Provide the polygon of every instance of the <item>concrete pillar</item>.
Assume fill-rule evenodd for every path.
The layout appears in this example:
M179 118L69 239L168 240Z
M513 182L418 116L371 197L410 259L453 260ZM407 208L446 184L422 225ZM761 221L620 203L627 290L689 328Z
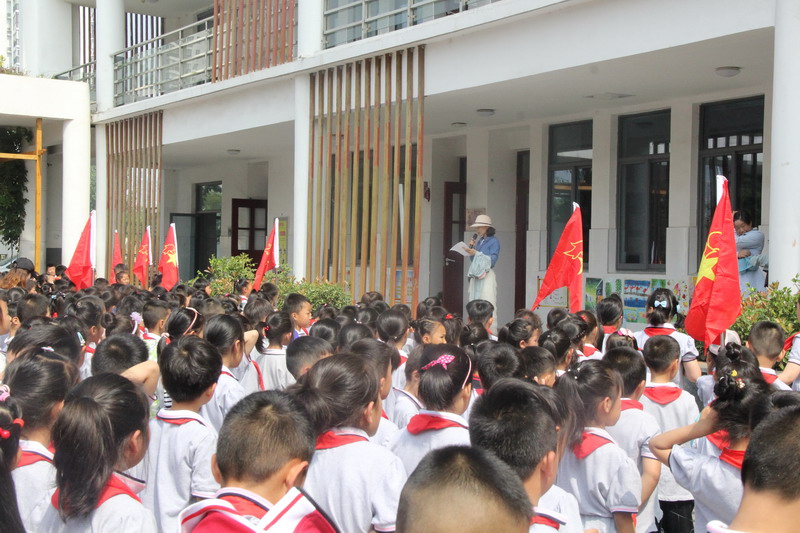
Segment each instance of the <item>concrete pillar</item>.
M323 26L324 22L323 11L324 11L323 0L299 0L297 11L297 29L298 33L297 40L297 53L298 57L307 57L315 54L323 49Z
M103 277L108 276L109 270L107 263L108 235L108 188L107 165L106 138L105 125L97 125L94 129L95 167L95 184L96 212L97 266L97 275ZM132 268L132 264L128 264L129 268Z
M689 265L690 241L695 242L690 236L692 221L696 218L697 194L696 178L698 170L697 151L693 147L698 146L699 110L694 104L687 102L673 104L671 111L670 165L669 178L670 197L668 219L665 274L669 278L682 278L695 271L697 265Z
M125 48L125 40L124 33L126 21L124 4L123 0L104 0L97 3L96 12L96 95L97 111L101 112L114 107L114 71L113 54Z
M75 249L90 212L90 170L91 148L90 117L87 108L87 113L74 119L64 121L63 128L63 171L62 194L62 259L67 265Z
M797 88L800 84L800 65L797 61L797 52L800 48L800 3L795 0L777 0L776 5L774 43L774 63L773 67L771 180L769 203L769 220L770 240L769 244L770 282L778 282L783 286L790 286L792 278L800 271L800 216L797 211L796 201L800 193L800 149L800 101L797 97Z
M20 2L22 68L28 75L50 77L73 68L72 55L72 16L73 4L61 0L29 0Z
M290 251L292 267L296 277L301 278L305 276L307 260L308 205L309 141L309 130L310 80L309 75L298 75L295 80L294 163L294 201L293 218L289 225L289 239L292 243Z
M616 268L615 252L617 248L615 240L616 214L616 135L618 118L605 110L595 112L593 117L592 142L592 209L590 225L588 271L594 273L613 272Z

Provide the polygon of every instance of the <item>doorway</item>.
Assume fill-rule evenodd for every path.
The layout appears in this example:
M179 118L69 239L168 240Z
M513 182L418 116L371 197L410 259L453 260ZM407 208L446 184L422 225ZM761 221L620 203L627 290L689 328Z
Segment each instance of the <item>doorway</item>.
M466 178L467 158L462 156L459 160L459 182L444 182L443 237L443 253L444 257L443 278L443 292L442 303L445 308L452 312L463 313L464 305L463 299L464 283L464 256L449 250L452 246L463 239L466 228Z
M521 151L517 153L516 178L516 196L515 227L515 310L527 307L526 301L527 265L527 234L529 222L529 215L530 165L530 151Z
M232 225L231 256L243 254L249 255L255 264L259 263L265 247L267 234L267 200L247 199L232 199Z
M218 233L218 213L208 212L210 213L171 213L170 222L175 224L179 256L179 271L180 279L185 281L196 277L198 271L205 271L209 266L209 258L217 253Z

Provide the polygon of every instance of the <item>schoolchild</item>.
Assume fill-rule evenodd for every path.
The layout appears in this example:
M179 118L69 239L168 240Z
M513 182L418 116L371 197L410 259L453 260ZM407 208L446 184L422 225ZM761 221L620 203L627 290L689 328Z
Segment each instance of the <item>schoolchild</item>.
M549 311L547 315L546 320L547 329L550 330L554 328L563 320L569 316L569 313L567 309L560 307L554 307Z
M552 353L556 361L556 377L563 375L572 364L575 353L575 349L573 345L572 339L578 332L574 325L566 322L563 324L555 327L545 332L539 339L539 345Z
M514 317L516 319L522 319L526 320L532 324L535 331L535 341L538 341L539 336L542 334L542 322L540 317L534 312L527 308L523 308L516 311Z
M646 305L646 315L649 325L642 331L634 334L639 346L644 346L648 339L658 335L667 335L673 337L681 345L681 363L675 381L679 386L684 375L689 381L694 382L703 374L697 359L698 352L693 339L687 335L678 331L674 322L683 319L679 312L679 302L671 290L664 288L658 288L649 295Z
M56 324L44 324L18 333L8 346L7 359L9 364L16 358L31 353L37 353L43 349L52 350L68 359L78 368L82 366L84 359L83 349L77 335L70 333L67 329Z
M133 473L144 478L146 487L142 494L142 500L147 508L154 512L160 531L177 531L179 524L178 516L185 507L197 500L212 497L219 488L211 472L211 457L216 448L217 434L212 425L200 414L201 408L211 400L215 393L222 366L222 360L218 350L204 340L194 336L186 336L170 344L158 355L163 385L172 400L170 409L161 409L155 419L150 422L151 439L144 464Z
M91 362L91 374L95 375L106 372L121 374L128 369L148 360L148 348L143 340L129 333L122 333L108 336L98 344Z
M349 352L351 346L362 339L374 338L374 334L370 328L364 324L360 323L352 323L342 327L339 333L338 340L338 346L337 350L344 353Z
M399 354L395 348L375 339L363 339L352 345L351 352L365 357L373 361L377 368L380 376L379 384L382 407L386 402L387 398L390 394L393 385L392 374L399 361ZM384 446L389 446L399 432L399 428L389 418L385 410L383 408L378 429L374 435L370 437L371 441Z
M319 360L333 355L333 349L329 343L321 338L310 335L308 336L296 339L290 343L286 350L286 366L292 377L296 380L306 373Z
M444 326L441 322L425 318L416 320L413 325L414 329L414 337L417 345L428 344L444 344L446 340L446 330Z
M786 338L783 349L789 354L787 365L781 373L779 379L796 391L800 389L800 336L799 332L795 332ZM796 306L796 316L800 322L800 295L798 295Z
M557 378L556 389L575 414L577 422L569 440L569 450L565 451L560 464L557 484L578 499L584 529L594 528L609 533L633 533L635 529L634 518L641 504L642 486L639 470L634 462L605 429L617 423L620 417L623 384L621 376L606 361L588 360Z
M405 315L399 311L390 309L380 314L376 323L377 330L379 339L397 350L400 358L399 365L392 375L393 387L402 388L405 384L405 377L404 366L408 357L405 348L408 339L409 323Z
M9 533L24 533L26 529L18 508L18 496L15 487L16 482L13 478L13 471L19 467L18 461L22 437L21 432L25 425L20 408L11 396L9 388L5 386L0 386L0 524L3 524L3 530ZM54 485L54 474L51 479Z
M638 350L642 348L638 343L634 333L626 328L621 328L609 334L605 338L605 351L606 351L619 347L626 347Z
M33 530L44 533L77 532L81 531L154 533L158 530L152 512L143 505L137 494L141 489L141 482L122 473L140 463L148 447L148 402L141 390L129 380L116 374L106 373L88 378L69 391L52 431L56 472L56 490L51 497L42 501L34 512L37 517Z
M458 315L447 312L442 319L442 323L445 328L445 343L459 346L461 334L463 332L464 324L464 320Z
M266 391L251 394L236 405L227 416L220 432L216 452L211 461L214 476L221 486L214 497L191 505L180 514L181 532L186 533L263 531L266 526L278 528L299 522L303 523L307 532L333 532L337 531L330 521L301 490L309 463L314 453L315 435L310 422L302 407L287 393L280 391Z
M698 418L699 412L695 398L672 381L677 374L681 350L677 341L670 336L660 335L647 340L643 352L644 360L650 372L650 381L646 386L641 399L645 411L655 417L661 432L670 431L690 424ZM659 522L661 529L669 533L691 533L693 526L692 515L694 503L692 494L677 483L669 468L662 464L657 491L660 506L663 516Z
M391 421L395 423L399 429L403 429L413 417L418 414L424 407L419 397L419 389L420 371L422 352L425 345L419 345L412 349L404 367L405 385L401 388L393 386L393 394L389 397L394 399L394 405L391 409L387 410Z
M481 388L474 391L474 396L477 397L492 386L496 381L504 377L513 377L517 372L520 365L520 360L518 354L519 349L505 342L486 341L477 347L477 355L476 366L480 381Z
M332 350L336 353L338 346L338 336L342 326L333 318L323 318L316 321L309 330L309 336L318 338L324 340L330 345Z
M783 359L784 354L783 347L785 340L784 332L778 324L768 321L758 321L751 328L745 345L756 355L763 378L776 390L792 390L789 386L778 379L778 375L774 368L777 363Z
M293 326L293 338L308 335L308 329L311 325L312 321L312 305L309 299L303 295L298 293L291 293L286 296L282 309L285 312L290 316Z
M224 418L233 406L245 396L246 392L232 370L242 364L246 349L243 329L238 319L228 315L216 315L209 320L204 331L204 339L220 353L222 361L221 370L213 396L210 401L202 406L200 413L211 425L218 432L222 425Z
M253 291L253 285L252 281L246 278L240 278L234 282L234 293L237 295L239 310L243 311L248 302L250 295Z
M449 446L430 452L411 475L401 494L397 533L481 533L489 531L499 531L511 533L524 533L528 531L532 514L530 502L519 478L510 467L491 453L481 448L464 446Z
M254 361L258 363L263 373L265 390L282 390L294 383L295 379L287 369L286 360L286 346L292 341L293 329L293 324L289 314L283 311L278 311L270 314L267 318L263 329L263 333L269 345L262 351L257 350L253 357Z
M494 313L495 309L493 304L488 301L479 299L477 300L473 300L467 303L466 308L469 323L472 324L482 325L486 330L489 336L490 340L497 340L497 337L492 334L492 328L494 321Z
M636 529L638 533L649 533L657 531L655 520L655 508L658 497L656 492L662 466L649 449L649 439L661 432L657 421L652 415L644 411L644 406L640 400L645 389L647 369L641 354L636 350L629 348L614 348L603 354L603 360L621 375L623 383L623 397L621 401L621 414L617 423L607 428L608 432L638 467L642 481L642 503L637 514Z
M427 346L423 349L420 360L419 381L418 391L420 400L425 408L412 418L391 446L392 451L401 459L407 472L413 471L424 456L431 450L450 445L469 445L468 422L461 416L468 406L472 390L472 361L461 348L447 344Z
M523 319L516 319L503 326L498 333L498 342L509 344L517 349L522 349L531 346L536 346L541 332L537 330L530 321Z
M67 307L64 313L68 316L74 316L80 319L85 326L86 335L85 342L85 356L83 365L80 367L81 373L81 377L85 379L91 374L91 359L96 349L97 344L105 337L105 328L113 324L114 318L112 314L106 312L105 304L98 296L84 296Z
M588 330L585 336L583 345L580 350L584 357L598 359L602 358L603 353L599 348L602 337L602 331L594 314L587 310L580 310L575 315L582 320L587 326Z
M153 299L144 304L142 314L142 318L145 329L142 337L147 346L150 359L157 360L157 346L160 339L165 331L165 327L171 311L168 304L161 300Z
M519 353L519 365L515 377L531 382L550 387L554 386L556 379L556 364L555 359L551 352L546 349L539 346L533 346L522 349Z
M717 369L716 400L702 411L699 421L687 426L666 432L651 439L650 448L660 461L669 466L677 482L695 496L695 531L705 531L710 520L718 520L729 524L733 519L742 497L742 463L752 430L768 412L771 388L759 375L754 379L745 376L735 369L743 348L730 343L726 347L727 358L734 363ZM727 432L728 442L718 456L680 446L688 441L705 437L720 430Z
M624 310L623 303L618 294L614 293L597 302L597 315L600 337L598 346L603 353L606 349L606 344L607 336L621 328L624 317Z
M401 461L386 448L370 441L369 437L376 433L381 416L380 379L378 370L373 362L362 356L351 354L338 354L319 361L294 385L288 389L307 410L317 435L316 451L309 467L305 487L308 493L345 533L394 531L400 493L407 477Z

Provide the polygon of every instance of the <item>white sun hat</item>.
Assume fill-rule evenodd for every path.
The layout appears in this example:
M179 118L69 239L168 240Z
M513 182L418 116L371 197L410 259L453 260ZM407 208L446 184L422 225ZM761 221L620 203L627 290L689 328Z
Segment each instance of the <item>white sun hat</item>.
M475 220L475 221L470 227L470 229L481 227L493 227L491 218L487 215L478 215Z

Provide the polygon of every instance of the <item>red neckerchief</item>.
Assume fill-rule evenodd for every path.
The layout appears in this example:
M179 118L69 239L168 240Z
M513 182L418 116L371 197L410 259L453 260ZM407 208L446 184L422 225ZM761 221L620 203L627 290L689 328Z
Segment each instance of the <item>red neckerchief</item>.
M381 417L388 420L389 417L388 416L385 411L386 410L382 410Z
M609 335L614 332L617 331L617 328L613 326L609 326L605 325L604 324L603 329L604 334Z
M95 506L95 510L98 508L104 503L112 497L120 495L126 495L141 503L140 498L122 481L113 474L102 491L98 500ZM56 489L51 498L51 503L55 509L59 509L59 498L60 490Z
M238 380L232 373L228 371L223 369L221 372L221 375L225 375L230 377L238 381Z
M481 388L474 388L473 390L475 391L476 395L481 396L485 391L485 389Z
M259 391L265 391L265 386L262 371L259 364L254 360L250 359L250 363L254 366L257 374Z
M676 331L676 330L672 328L652 327L648 327L644 329L645 334L650 337L661 335L670 335Z
M537 514L531 518L530 523L531 526L536 525L543 525L548 526L556 530L560 530L560 523L546 516Z
M412 417L406 427L409 432L414 435L417 435L426 431L439 430L452 427L467 429L467 427L460 423L446 418L424 414L417 414Z
M766 372L765 372L762 368L761 373L764 379L767 383L771 385L772 384L777 380L777 375Z
M23 450L20 458L16 466L18 468L34 464L40 462L44 461L48 463L52 464L53 462L52 458L37 452L27 450Z
M724 448L719 458L723 461L740 470L741 470L745 454L745 450L732 450L729 448Z
M328 431L317 437L316 448L318 450L330 449L343 446L348 444L357 442L368 441L366 437L360 435L348 434L339 434L332 431Z
M594 346L590 344L586 344L585 343L583 352L584 356L588 357L593 355L598 352L598 349Z
M94 354L96 350L96 348L91 346L87 344L85 347L85 353L92 354Z
M797 337L798 333L794 333L787 338L784 344L783 349L786 351L790 351L792 348L793 343L795 338Z
M729 446L730 442L730 437L728 432L724 430L720 430L716 432L711 434L706 437L712 444L721 450L725 449Z
M630 409L643 410L643 404L638 401L626 398L621 400L622 407L621 408L622 411L628 410Z
M252 516L261 519L269 510L268 508L256 501L239 494L222 492L217 495L217 498L226 501L232 505L241 516Z
M607 444L613 443L608 438L584 431L582 434L580 442L574 445L572 449L573 452L578 459L584 459L587 457L599 448Z
M159 414L157 414L156 419L163 422L175 425L183 425L187 423L193 422L197 422L205 425L201 421L194 418L188 417L175 418L163 417Z
M644 396L656 403L662 405L666 405L676 400L681 396L682 390L678 387L671 387L646 387L643 393Z
M408 359L409 358L401 353L400 356L400 365L402 365L406 363Z

